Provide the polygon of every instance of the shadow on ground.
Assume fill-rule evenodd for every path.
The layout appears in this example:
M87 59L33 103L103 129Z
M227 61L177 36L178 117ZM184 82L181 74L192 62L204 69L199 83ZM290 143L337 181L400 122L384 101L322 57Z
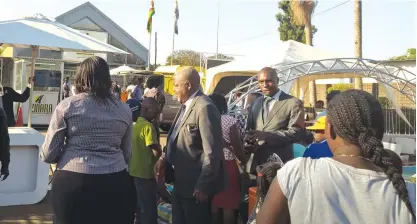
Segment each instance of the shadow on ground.
M14 206L0 207L0 224L52 224L53 216L51 204L51 199L49 191L47 195L40 203L32 205L24 205Z

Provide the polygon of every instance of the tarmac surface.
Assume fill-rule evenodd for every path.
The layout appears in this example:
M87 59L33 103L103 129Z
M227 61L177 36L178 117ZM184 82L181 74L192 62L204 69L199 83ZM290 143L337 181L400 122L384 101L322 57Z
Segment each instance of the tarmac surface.
M4 207L0 207L0 224L52 224L53 216L50 193L48 192L47 196L40 202L36 204L32 205L8 206ZM161 136L161 144L164 146L166 143L166 134L162 133ZM45 134L46 130L40 129L39 131ZM13 176L13 173L9 174Z

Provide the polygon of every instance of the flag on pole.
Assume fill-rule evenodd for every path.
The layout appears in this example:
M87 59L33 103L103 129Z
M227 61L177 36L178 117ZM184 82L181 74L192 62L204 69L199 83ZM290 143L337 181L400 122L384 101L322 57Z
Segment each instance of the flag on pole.
M178 23L179 15L178 4L178 0L174 1L176 2L175 7L174 13L175 15L175 21L174 30L175 34L179 35L178 34Z
M154 5L154 1L152 0L150 2L150 6L148 14L147 30L149 34L150 33L152 32L152 18L155 13Z

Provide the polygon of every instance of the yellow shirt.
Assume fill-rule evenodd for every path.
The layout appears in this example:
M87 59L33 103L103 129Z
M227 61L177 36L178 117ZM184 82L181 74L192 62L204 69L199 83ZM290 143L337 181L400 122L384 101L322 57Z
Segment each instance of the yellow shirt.
M154 144L158 144L156 132L153 126L150 122L140 116L133 127L132 132L132 155L129 166L129 172L131 176L141 178L147 179L151 179L155 178L153 169L156 162L158 158L153 155L152 149L148 147Z

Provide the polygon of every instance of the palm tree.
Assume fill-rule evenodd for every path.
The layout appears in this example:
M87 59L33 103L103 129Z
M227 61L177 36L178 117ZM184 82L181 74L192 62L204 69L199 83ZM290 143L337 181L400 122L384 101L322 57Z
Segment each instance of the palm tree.
M304 31L306 38L306 44L312 46L312 31L311 18L314 11L315 5L316 7L316 2L312 0L292 0L290 5L293 16L294 22L298 25L304 25ZM309 82L310 104L314 105L316 101L316 85L315 80ZM298 90L297 88L297 92L298 94Z
M362 4L361 0L355 0L354 3L354 14L355 34L355 57L360 58L362 58ZM354 81L354 88L357 89L363 89L363 87L362 78L355 78Z

